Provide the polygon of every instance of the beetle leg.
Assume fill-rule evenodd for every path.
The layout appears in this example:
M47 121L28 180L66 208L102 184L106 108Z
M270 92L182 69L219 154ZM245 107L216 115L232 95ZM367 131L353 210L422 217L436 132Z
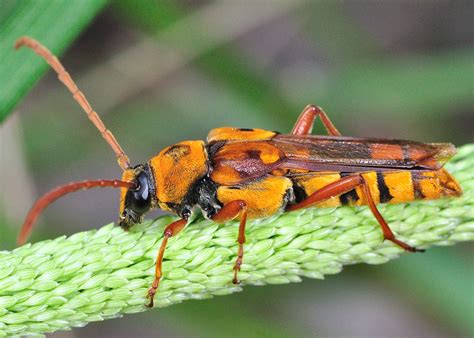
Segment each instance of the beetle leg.
M321 120L329 135L334 136L341 136L341 134L330 120L325 112L319 106L311 105L307 105L304 109L300 115L292 130L291 134L298 135L307 135L311 133L315 119L318 115Z
M158 288L162 275L162 264L164 252L166 248L167 242L169 238L176 235L186 226L187 220L183 218L172 223L167 226L164 231L164 237L157 255L156 263L155 268L155 277L151 287L149 288L147 297L151 301L146 306L152 308L154 303L153 300Z
M244 247L245 239L245 229L247 217L247 208L246 203L242 200L235 200L225 205L212 218L212 220L221 223L232 220L233 219L240 215L240 220L238 238L239 248L237 258L233 268L234 272L233 284L238 284L240 283L237 277L238 271L240 271L243 260Z
M356 175L358 174L345 177L335 182L329 184L318 190L299 203L292 205L287 208L288 211L292 211L312 206L318 203L334 196L337 196L350 191L359 186L361 186L369 207L382 229L384 239L389 240L406 250L410 252L421 252L425 250L417 249L397 239L384 219L378 210L373 199L368 185L362 175Z
M312 206L315 204L330 198L334 196L337 196L352 190L364 182L362 176L358 175L351 175L342 178L323 187L312 194L297 204L291 205L287 208L288 211L292 211Z
M362 185L362 191L365 196L369 206L373 214L382 228L384 239L389 240L394 243L401 247L407 251L412 252L423 252L426 250L415 248L397 239L387 223L376 207L376 205L370 192L369 187L364 178L363 180L364 182Z

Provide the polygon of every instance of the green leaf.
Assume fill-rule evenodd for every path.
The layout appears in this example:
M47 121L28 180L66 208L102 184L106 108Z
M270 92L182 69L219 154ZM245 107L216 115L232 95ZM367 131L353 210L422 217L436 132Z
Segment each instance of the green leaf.
M105 5L106 0L92 0L88 1L76 0L61 0L55 1L41 0L10 1L2 1L2 11L0 15L0 44L1 48L0 61L0 94L0 123L4 120L17 103L48 69L48 65L31 51L23 50L16 53L13 47L15 40L24 35L28 35L40 41L54 53L60 55L66 48L90 22Z

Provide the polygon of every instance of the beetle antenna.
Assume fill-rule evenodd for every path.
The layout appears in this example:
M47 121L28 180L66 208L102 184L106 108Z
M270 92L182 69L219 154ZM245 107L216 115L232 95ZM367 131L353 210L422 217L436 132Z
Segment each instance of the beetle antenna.
M67 194L83 189L89 189L97 187L103 187L126 188L130 189L136 187L136 183L117 180L86 180L88 181L72 182L55 188L46 193L40 198L36 202L29 212L23 224L19 235L17 241L19 245L23 245L31 232L34 223L43 210L50 204L59 198Z
M115 152L119 166L124 170L130 168L129 158L111 132L111 131L106 128L105 125L97 113L92 108L85 96L80 90L75 83L68 72L67 72L58 59L50 50L34 39L27 36L23 36L16 41L15 48L18 49L25 46L33 50L37 54L41 56L54 70L58 75L59 80L68 88L74 98L86 113L88 117L100 132L102 136Z

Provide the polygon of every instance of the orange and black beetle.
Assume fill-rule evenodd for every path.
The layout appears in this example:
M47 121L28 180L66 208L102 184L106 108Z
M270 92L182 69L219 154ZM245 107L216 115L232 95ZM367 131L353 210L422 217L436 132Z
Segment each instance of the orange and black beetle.
M310 105L304 109L290 134L281 134L267 130L224 127L215 129L209 133L207 141L184 141L167 147L146 163L131 167L127 156L60 63L47 49L31 38L23 37L17 41L16 47L27 46L43 57L58 73L60 79L68 88L117 155L118 162L124 172L121 180L103 180L76 182L54 189L38 200L26 218L19 239L20 244L24 242L36 218L47 205L64 194L86 188L109 186L121 188L120 217L119 225L125 229L141 222L145 213L157 207L182 217L166 227L156 263L155 279L148 293L151 307L162 275L162 260L168 239L181 231L186 225L194 207L201 209L205 217L217 222L225 222L236 218L240 220L238 240L239 248L234 270L234 283L238 283L237 274L242 263L246 219L270 216L281 211L291 211L316 205L320 207L344 205L368 205L382 228L384 237L408 251L420 251L397 239L377 209L375 204L405 202L417 199L436 199L445 196L459 196L462 190L452 176L442 167L455 153L454 145L444 143L423 143L399 140L342 137L321 108ZM310 136L314 120L319 116L330 136Z

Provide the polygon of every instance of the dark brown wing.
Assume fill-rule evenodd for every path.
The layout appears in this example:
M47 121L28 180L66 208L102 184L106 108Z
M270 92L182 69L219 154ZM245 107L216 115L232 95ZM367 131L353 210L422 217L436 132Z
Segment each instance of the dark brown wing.
M271 142L284 153L285 159L278 167L290 169L305 169L313 171L336 171L355 172L376 169L380 171L391 170L439 170L456 152L455 146L448 143L424 143L412 141L369 138L337 137L329 136L305 136L280 134L272 138Z
M455 152L455 147L450 144L422 143L410 141L363 138L310 136L285 135L279 134L268 140L238 140L210 142L208 146L210 162L210 174L213 181L220 185L238 185L264 176L278 169L301 169L320 172L358 172L375 170L380 171L407 170L438 170Z

